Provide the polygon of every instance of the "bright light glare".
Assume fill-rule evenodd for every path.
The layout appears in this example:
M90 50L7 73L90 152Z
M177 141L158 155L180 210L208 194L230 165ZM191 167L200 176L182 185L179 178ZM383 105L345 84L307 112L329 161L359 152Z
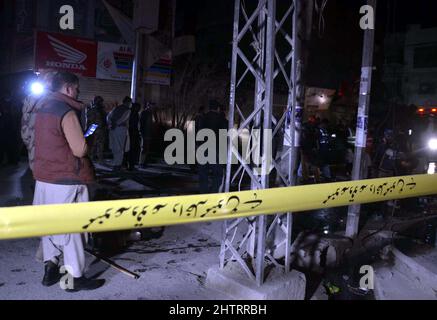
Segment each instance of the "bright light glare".
M44 87L41 83L37 82L33 82L31 86L31 90L34 95L40 95L44 93Z
M436 172L436 163L433 162L429 164L428 171L427 173L431 175L435 174Z
M430 139L428 143L428 146L431 150L436 151L437 151L437 139L433 138L434 139Z
M321 104L323 104L327 103L328 100L326 96L325 95L321 95L320 97L319 95L319 100Z

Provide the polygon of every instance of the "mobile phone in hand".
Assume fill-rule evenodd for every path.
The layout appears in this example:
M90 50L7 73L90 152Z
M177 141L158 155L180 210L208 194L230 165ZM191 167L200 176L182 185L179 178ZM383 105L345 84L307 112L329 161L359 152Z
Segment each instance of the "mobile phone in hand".
M85 134L85 138L87 138L94 134L97 129L100 126L96 124L92 124Z

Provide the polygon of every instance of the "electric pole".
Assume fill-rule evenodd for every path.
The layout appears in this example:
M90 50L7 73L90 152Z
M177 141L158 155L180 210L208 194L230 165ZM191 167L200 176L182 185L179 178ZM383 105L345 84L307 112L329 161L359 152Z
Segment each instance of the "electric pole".
M377 0L368 0L368 4L373 10L373 25L364 31L364 40L363 55L361 75L360 94L359 98L358 115L356 133L356 137L354 161L352 176L352 180L360 180L368 177L364 177L363 170L365 168L364 163L364 157L367 139L368 119L370 100L373 65L374 42L375 34L375 17ZM347 220L346 235L348 237L355 238L358 233L361 205L353 205L349 207Z
M257 148L250 148L248 157L261 158L261 163L251 163L241 151L233 145L233 137L229 137L229 144L225 191L230 192L234 188L241 190L238 180L246 175L250 177L251 190L261 190L270 188L271 161L279 174L282 185L292 185L294 180L295 158L299 145L295 129L299 129L300 110L304 103L305 94L303 76L305 46L311 25L314 1L310 0L269 0L247 1L235 0L234 13L234 24L229 115L229 127L233 129L237 116L242 120L237 129L237 136L247 129L251 134L260 129L274 132L269 138L267 134L259 137L259 141L254 144ZM266 268L272 266L279 267L291 276L291 263L292 214L279 213L274 217L253 217L224 222L220 256L220 271L236 264L258 286L262 286L267 279ZM270 159L272 139L282 131L287 129L292 139L287 155L280 160ZM273 106L274 88L280 79L287 85L289 94L286 107L279 116L273 114ZM241 108L237 98L247 96L247 88L252 88L254 95L253 110ZM238 169L233 171L232 164L233 156L238 160ZM289 170L282 169L280 161L285 161ZM285 122L286 117L292 118L289 125ZM247 38L253 40L251 45L247 45ZM247 87L242 87L243 80ZM282 257L284 261L278 262Z

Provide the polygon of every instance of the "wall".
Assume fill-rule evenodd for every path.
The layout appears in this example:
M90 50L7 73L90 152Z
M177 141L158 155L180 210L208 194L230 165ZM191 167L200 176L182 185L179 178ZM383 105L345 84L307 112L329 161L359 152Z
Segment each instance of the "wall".
M86 78L82 77L80 80L80 89L81 93L79 99L85 103L90 103L95 96L99 95L103 97L106 103L111 104L121 104L124 97L126 96L130 96L130 91L131 89L130 82L126 82L105 80L101 80L90 78Z
M407 32L404 34L389 35L385 41L385 51L384 82L386 86L387 94L387 98L398 103L406 105L412 104L426 107L437 106L437 28L429 28L423 29L418 25L410 25Z

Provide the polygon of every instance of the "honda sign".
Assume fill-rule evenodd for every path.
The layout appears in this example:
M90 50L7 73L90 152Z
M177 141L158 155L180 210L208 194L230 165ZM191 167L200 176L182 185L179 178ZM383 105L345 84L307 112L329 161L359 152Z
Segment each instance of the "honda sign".
M97 51L97 43L91 40L67 36L55 33L37 32L36 39L35 67L37 70L44 69L52 69L66 71L81 75L87 77L96 77Z

